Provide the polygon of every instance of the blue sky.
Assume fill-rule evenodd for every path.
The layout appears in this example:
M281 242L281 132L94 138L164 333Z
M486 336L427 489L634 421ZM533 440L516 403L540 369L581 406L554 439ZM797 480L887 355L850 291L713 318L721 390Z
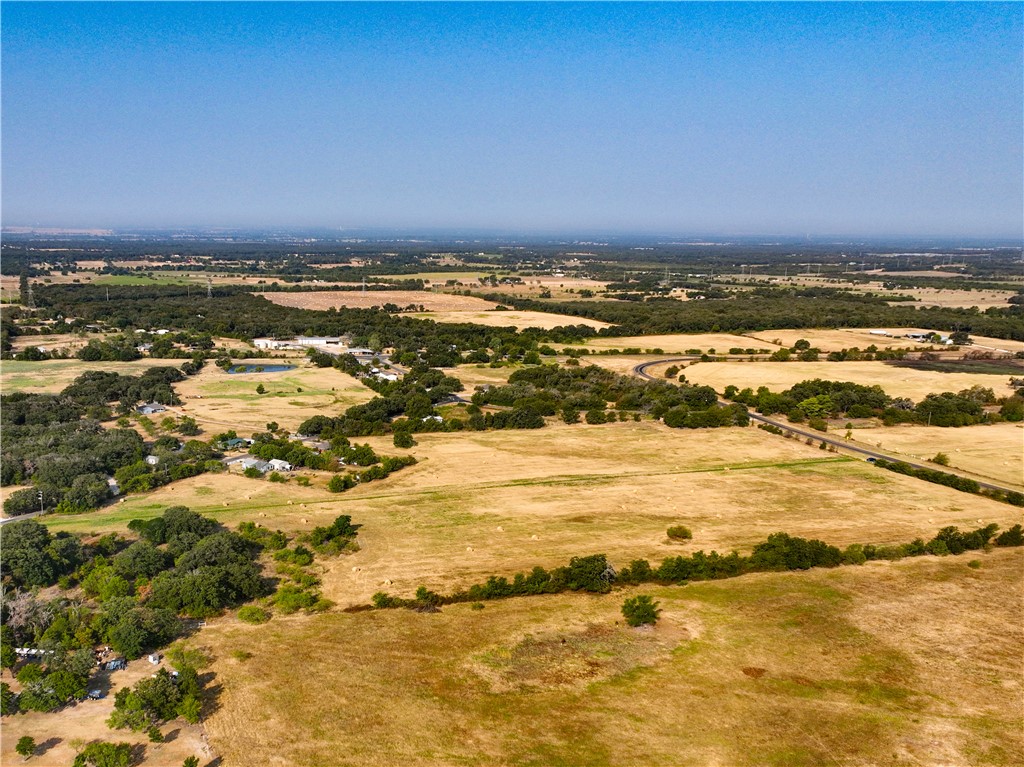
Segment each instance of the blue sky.
M1024 6L1017 4L570 4L2 3L2 196L4 225L117 227L264 226L487 228L504 231L1019 236L1022 232L1022 121Z

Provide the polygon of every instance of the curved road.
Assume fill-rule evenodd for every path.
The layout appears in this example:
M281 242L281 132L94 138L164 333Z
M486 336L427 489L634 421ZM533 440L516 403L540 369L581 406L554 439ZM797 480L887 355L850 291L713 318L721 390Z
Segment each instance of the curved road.
M851 445L843 440L828 436L820 432L810 431L796 427L788 423L770 418L752 411L747 412L752 420L771 425L789 432L829 444L846 451L865 456L870 459L881 459L892 462L903 463L919 469L936 470L935 466L910 461L903 457L882 452L878 450ZM670 358L648 361L634 366L633 373L647 380L662 380L646 372L648 368L668 363L690 361L697 358L692 356ZM975 481L983 488L1008 493L1021 491L966 476ZM719 403L723 405L734 404L720 398Z

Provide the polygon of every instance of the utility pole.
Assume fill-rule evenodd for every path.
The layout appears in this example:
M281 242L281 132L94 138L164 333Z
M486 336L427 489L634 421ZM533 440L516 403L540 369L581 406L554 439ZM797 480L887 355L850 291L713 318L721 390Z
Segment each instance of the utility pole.
M212 279L208 274L207 287L207 298L212 298Z
M41 514L45 512L43 500L43 494L41 490L37 491L37 496L39 500L40 504L40 512Z

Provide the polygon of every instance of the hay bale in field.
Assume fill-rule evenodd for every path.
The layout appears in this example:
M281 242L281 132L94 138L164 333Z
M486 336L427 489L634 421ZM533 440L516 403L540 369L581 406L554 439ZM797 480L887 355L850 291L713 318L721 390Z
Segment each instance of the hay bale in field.
M302 524L308 524L308 522L306 518L303 518L300 520Z

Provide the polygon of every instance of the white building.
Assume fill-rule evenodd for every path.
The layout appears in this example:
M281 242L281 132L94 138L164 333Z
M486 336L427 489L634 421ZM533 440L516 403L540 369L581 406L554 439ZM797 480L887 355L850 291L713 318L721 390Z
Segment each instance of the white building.
M290 472L293 468L289 462L279 459L272 459L268 462L271 469L277 471L285 471Z

